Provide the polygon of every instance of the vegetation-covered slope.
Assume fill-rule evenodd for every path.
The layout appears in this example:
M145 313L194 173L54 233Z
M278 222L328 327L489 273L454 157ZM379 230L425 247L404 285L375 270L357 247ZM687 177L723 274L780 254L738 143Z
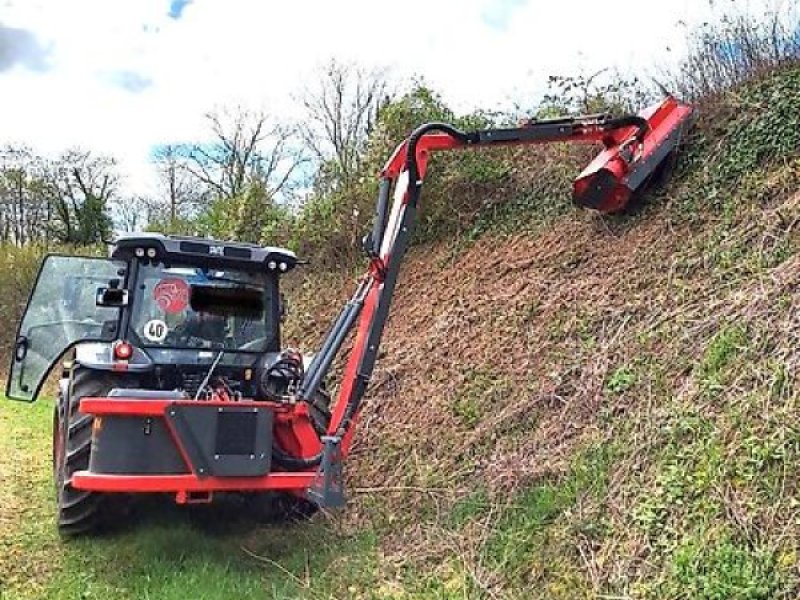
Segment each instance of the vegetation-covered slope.
M542 597L766 598L798 595L797 565L800 426L796 390L799 264L796 257L800 194L800 70L792 66L709 103L671 184L637 214L610 219L575 212L509 235L488 235L458 250L448 243L416 249L404 271L378 371L350 470L354 485L387 488L355 513L386 531L385 547L393 565L431 574L426 594L461 582L473 593ZM311 309L314 319L327 308ZM489 216L486 229L497 231Z

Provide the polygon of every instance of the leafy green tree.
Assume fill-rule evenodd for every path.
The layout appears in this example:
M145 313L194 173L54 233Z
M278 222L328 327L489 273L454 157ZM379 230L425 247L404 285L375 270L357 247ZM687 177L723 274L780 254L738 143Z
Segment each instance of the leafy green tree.
M221 197L214 200L207 211L199 218L199 228L201 233L217 238L232 239L254 243L264 243L275 244L287 242L291 212L283 205L278 203L263 184L254 182L243 190L241 194L235 197Z

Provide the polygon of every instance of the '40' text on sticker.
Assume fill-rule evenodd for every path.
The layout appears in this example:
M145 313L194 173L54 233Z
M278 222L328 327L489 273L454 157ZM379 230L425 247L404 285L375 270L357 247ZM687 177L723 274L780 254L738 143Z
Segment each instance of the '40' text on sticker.
M149 341L159 343L164 341L169 331L167 324L163 320L155 319L147 322L144 327L143 332L144 337Z

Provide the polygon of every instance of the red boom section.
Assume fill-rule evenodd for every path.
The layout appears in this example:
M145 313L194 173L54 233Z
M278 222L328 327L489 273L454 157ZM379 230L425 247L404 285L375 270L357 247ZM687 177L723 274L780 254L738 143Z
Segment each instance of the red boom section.
M605 148L574 183L574 199L576 204L606 213L616 212L625 207L634 192L645 187L649 179L678 146L682 135L691 123L694 109L671 96L635 115L616 119L603 115L530 122L518 128L479 131L470 133L460 132L447 125L433 124L423 127L397 147L380 174L381 179L394 183L394 199L379 246L371 257L371 263L358 296L363 308L359 316L358 329L347 363L329 428L329 434L342 437L342 453L347 455L359 409L348 417L352 399L362 394L371 369L363 357L377 353L377 343L368 342L373 331L382 329L388 313L376 316L384 290L386 274L391 272L393 262L399 264L407 242L403 240L397 261L393 260L400 237L407 237L405 216L415 189L417 197L425 175L431 152L452 149L488 146L545 144L558 142L603 144ZM410 173L417 181L409 181Z
M580 117L562 120L564 127L551 126L540 135L525 135L527 130L551 124L546 121L532 121L517 130L519 135L494 136L486 135L465 142L446 134L432 133L424 135L417 144L417 159L420 170L420 178L424 176L429 156L432 151L493 145L538 145L562 142L569 143L601 143L606 147L575 180L572 197L577 205L604 213L618 212L626 206L634 192L643 187L668 155L677 148L684 133L691 123L695 108L669 96L642 111L637 115L647 122L647 128L642 137L637 136L638 128L632 125L618 128L613 127L613 119L604 120L602 116ZM408 141L398 146L380 174L384 177L396 178L405 168Z

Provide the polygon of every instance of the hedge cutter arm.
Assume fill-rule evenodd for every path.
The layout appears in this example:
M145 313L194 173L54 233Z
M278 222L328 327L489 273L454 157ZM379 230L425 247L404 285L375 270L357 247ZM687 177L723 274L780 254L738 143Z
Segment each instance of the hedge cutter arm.
M633 193L643 189L656 170L679 145L681 136L691 122L694 109L670 96L639 114L616 118L603 114L548 120L531 120L518 127L464 132L444 123L429 123L417 128L393 153L380 174L378 201L372 230L364 240L364 248L371 261L353 296L333 323L321 347L306 372L298 393L300 399L307 400L313 397L348 335L358 321L357 333L349 356L326 438L323 454L347 455L361 402L373 370L401 264L412 234L418 202L431 152L451 149L572 142L602 144L604 149L573 183L573 200L577 205L606 213L621 211L628 203ZM333 464L332 456L325 460L322 454L310 460L315 464Z

